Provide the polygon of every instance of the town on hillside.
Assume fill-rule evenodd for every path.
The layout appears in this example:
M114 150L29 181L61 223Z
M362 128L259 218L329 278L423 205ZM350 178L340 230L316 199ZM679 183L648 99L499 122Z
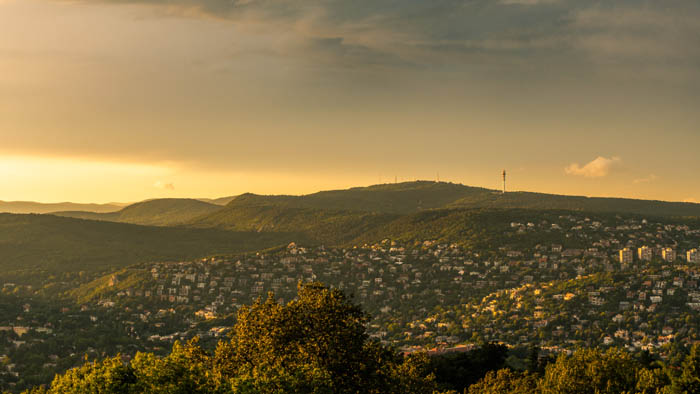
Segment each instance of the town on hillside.
M404 352L427 350L434 352L465 351L480 343L499 342L511 346L537 346L549 353L568 352L580 346L618 346L634 351L648 350L663 357L671 343L694 343L700 341L700 292L699 227L633 218L616 218L607 221L585 214L558 215L555 220L536 220L511 223L503 237L548 234L544 239L560 239L558 243L506 244L482 251L438 240L385 240L375 243L343 247L305 246L294 243L278 249L235 256L215 256L191 261L142 263L86 282L63 282L73 300L59 305L28 301L0 317L0 373L9 388L21 377L39 380L90 359L118 353L127 359L142 350L164 355L175 341L199 336L206 345L224 339L239 307L271 296L280 303L294 299L298 282L316 281L341 289L373 317L368 329L371 336ZM41 291L6 282L1 290L8 295Z

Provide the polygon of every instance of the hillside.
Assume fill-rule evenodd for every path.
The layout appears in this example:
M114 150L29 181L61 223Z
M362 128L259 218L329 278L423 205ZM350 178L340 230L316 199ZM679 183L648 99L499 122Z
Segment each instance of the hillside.
M450 203L447 207L466 208L514 208L537 209L557 209L577 211L639 214L654 216L700 217L700 204L676 202L671 202L648 200L640 200L620 198L608 198L577 196L570 196L525 192L509 192L505 194L489 192L490 193L475 193Z
M232 202L229 206L210 215L201 217L187 224L191 227L202 228L214 228L237 231L254 231L260 233L278 232L289 233L302 233L308 238L318 243L339 244L347 242L392 221L398 217L397 215L362 212L295 207L284 204L242 204L239 200L236 204Z
M193 199L156 199L137 203L128 206L116 212L104 213L82 212L55 212L54 215L84 219L108 221L146 225L159 226L173 226L182 224L190 221L197 217L206 215L222 209L222 206Z
M208 229L169 228L84 220L46 215L32 215L0 214L0 270L5 278L15 274L19 275L23 273L77 271L97 271L122 267L141 262L156 260L176 260L201 257L212 254L231 253L257 250L287 243L293 240L304 240L297 234L236 232Z
M651 217L700 217L700 204L605 198L593 198L518 192L502 193L491 190L455 184L420 181L322 192L300 196L277 195L267 196L246 193L235 198L223 208L189 221L185 225L198 228L215 228L240 231L273 232L299 232L320 243L339 244L350 242L371 242L388 237L401 240L438 239L452 242L485 244L491 237L483 238L483 233L505 226L517 219L538 221L549 215L548 211L583 212L603 214L618 214L645 215Z
M402 242L421 242L425 240L436 240L442 243L456 243L463 246L491 250L496 249L501 246L527 245L539 242L562 242L563 234L546 231L535 233L515 234L511 227L511 223L516 222L526 223L531 222L553 222L561 215L566 215L571 211L513 209L441 209L401 216L362 234L351 242L355 244L372 243L386 238ZM568 242L573 244L574 240Z
M0 213L12 213L23 214L34 213L38 214L49 213L59 211L79 211L104 213L109 212L114 212L122 209L124 205L115 203L105 204L84 204L67 202L61 203L43 203L23 201L0 201Z

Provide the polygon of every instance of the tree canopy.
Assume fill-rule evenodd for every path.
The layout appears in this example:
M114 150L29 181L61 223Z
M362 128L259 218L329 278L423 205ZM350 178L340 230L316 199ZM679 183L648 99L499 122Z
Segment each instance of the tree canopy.
M127 363L118 356L100 361L89 362L56 377L48 388L36 388L31 393L121 393L278 393L285 392L308 393L430 393L436 390L434 375L429 372L429 363L426 355L401 356L369 337L366 331L368 316L339 290L331 289L317 283L299 284L297 298L284 305L277 302L271 293L266 299L240 309L229 341L221 341L214 352L208 352L199 346L196 338L186 343L176 342L169 356L159 357L149 353L139 353Z

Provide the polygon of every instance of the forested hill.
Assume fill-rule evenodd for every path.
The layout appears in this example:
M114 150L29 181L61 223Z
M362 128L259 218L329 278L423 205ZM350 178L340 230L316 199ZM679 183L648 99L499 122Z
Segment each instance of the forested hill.
M602 198L558 195L526 192L509 192L504 194L499 191L444 182L417 181L403 183L378 185L341 190L325 191L307 195L297 196L278 195L266 196L247 193L234 198L226 207L230 212L243 208L266 206L370 212L394 214L406 214L441 208L465 208L470 209L493 208L555 209L590 212L629 213L656 216L700 217L700 204L614 198Z
M194 199L156 199L130 205L116 212L100 213L80 211L55 212L59 216L147 225L168 226L216 227L226 229L262 231L287 231L291 229L330 226L333 232L344 226L356 227L358 217L367 225L387 222L387 218L439 209L526 209L545 210L554 209L586 212L638 214L661 217L700 217L700 204L611 198L595 198L524 192L509 192L504 194L499 191L444 182L417 181L328 191L299 196L283 195L259 195L248 193L235 197L227 197L206 202ZM335 242L342 239L329 237L326 241ZM347 234L343 239L351 239L353 234Z
M53 215L86 219L119 222L145 225L164 226L172 226L186 223L200 216L215 212L223 208L215 204L193 199L157 199L136 203L128 206L116 212L106 213L80 212L57 212Z
M448 207L461 208L514 208L537 209L556 209L589 212L624 213L645 215L661 217L700 217L700 204L679 202L672 202L618 198L609 198L559 195L525 192L491 193L474 194L460 199L448 204Z
M300 234L235 232L212 229L201 229L158 227L85 220L47 215L32 215L0 214L0 270L4 277L13 272L34 271L60 272L65 271L97 271L122 267L145 261L190 259L217 253L235 253L258 250L287 243L294 240L305 239Z

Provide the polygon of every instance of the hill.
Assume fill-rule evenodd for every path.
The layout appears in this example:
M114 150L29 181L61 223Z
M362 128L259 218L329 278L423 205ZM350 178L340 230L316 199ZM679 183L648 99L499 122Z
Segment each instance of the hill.
M239 201L235 204L230 204L225 208L214 213L197 219L188 223L189 227L204 228L215 228L236 231L252 231L260 233L279 232L304 234L305 237L318 243L333 244L342 244L362 235L396 219L399 215L341 210L335 210L299 207L290 206L284 203L280 204L269 203L253 204L249 200L244 204Z
M556 209L589 212L623 213L647 215L659 217L700 217L700 204L690 203L631 199L557 195L527 192L509 192L504 194L496 192L475 193L450 203L447 207L470 208L513 208L536 209Z
M247 193L234 198L226 206L228 213L240 208L267 206L283 208L305 208L327 210L369 212L391 214L409 214L433 209L454 208L480 209L487 208L511 209L516 208L545 210L550 209L590 212L625 213L655 216L700 217L700 204L629 199L558 195L526 192L509 192L504 194L499 191L444 182L417 181L393 184L386 184L340 190L324 191L301 196L279 195L264 196Z
M370 242L387 237L398 239L439 239L465 243L479 239L479 235L496 224L507 226L515 217L536 220L550 211L557 211L611 214L646 215L650 217L700 217L700 204L606 198L593 198L519 192L502 193L492 190L449 183L419 181L321 192L302 196L277 195L267 196L246 193L235 198L223 208L189 221L184 225L199 228L216 228L240 231L273 232L299 232L320 243L333 244L366 241Z
M23 214L34 213L38 214L49 213L59 211L80 211L104 213L117 211L123 208L123 205L117 203L101 204L83 204L67 202L59 203L43 203L23 201L0 201L0 213L12 213Z
M55 212L54 215L85 219L119 222L145 225L160 226L173 226L182 224L190 221L197 217L206 215L222 209L222 206L193 199L156 199L137 203L128 206L116 212L104 213L82 212Z
M226 207L230 208L269 205L297 208L307 208L342 211L355 211L397 214L406 214L431 209L442 208L455 201L474 194L491 193L488 189L479 188L444 182L418 181L394 184L384 184L365 187L359 187L342 190L323 191L302 196L280 195L265 196L247 193L234 198Z
M34 274L38 272L55 273L69 271L98 271L123 267L141 262L156 260L176 260L200 257L213 254L234 253L257 250L288 243L293 240L304 240L299 234L235 232L212 229L171 228L84 220L50 215L34 215L0 214L0 270L5 278L25 273Z

